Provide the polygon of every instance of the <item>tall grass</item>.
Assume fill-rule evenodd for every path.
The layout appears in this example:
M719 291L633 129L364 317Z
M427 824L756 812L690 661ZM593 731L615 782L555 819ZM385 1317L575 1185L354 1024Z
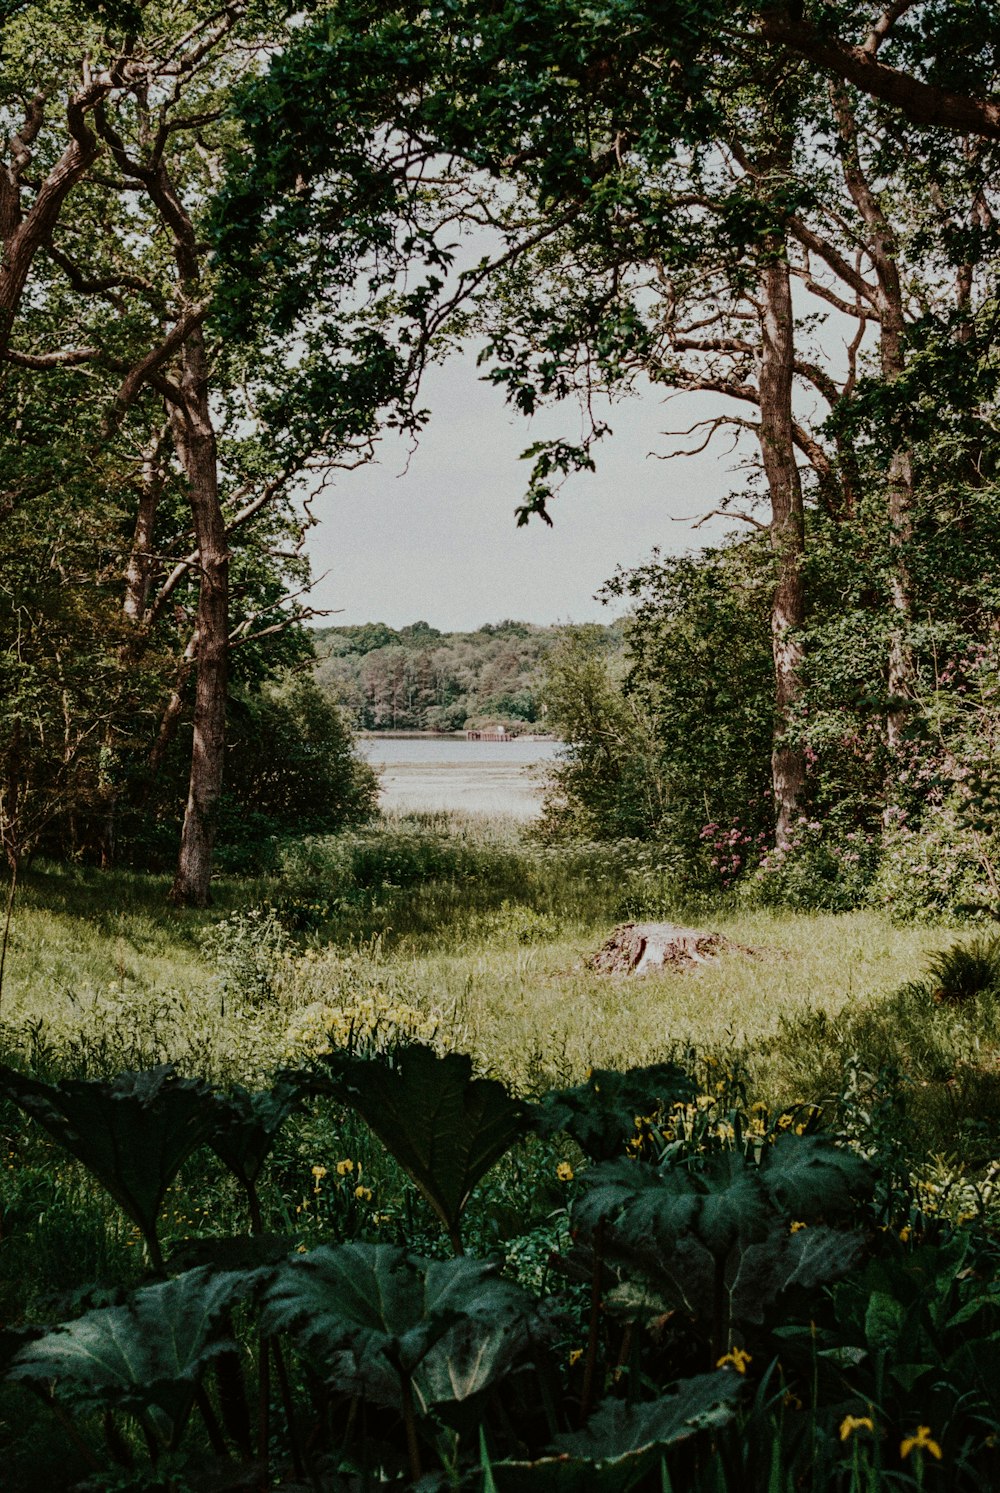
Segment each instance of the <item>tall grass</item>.
M218 1077L261 1077L282 1058L298 1013L316 1003L349 1004L375 990L382 1001L421 1010L490 1068L525 1089L580 1075L590 1066L623 1066L654 1061L689 1043L718 1055L739 1053L767 1097L782 1100L818 1082L830 1089L851 1020L921 974L927 956L950 938L939 930L895 927L875 913L811 914L690 904L655 850L636 844L549 849L535 846L516 822L422 813L390 819L375 831L296 842L282 848L278 876L252 882L219 881L207 914L170 908L164 878L51 866L33 869L19 894L0 1027L4 1047L34 1043L36 1059L106 1070L170 1058ZM619 920L654 916L712 927L751 949L690 972L665 971L633 980L597 974L585 962ZM283 941L268 946L255 907L284 930Z

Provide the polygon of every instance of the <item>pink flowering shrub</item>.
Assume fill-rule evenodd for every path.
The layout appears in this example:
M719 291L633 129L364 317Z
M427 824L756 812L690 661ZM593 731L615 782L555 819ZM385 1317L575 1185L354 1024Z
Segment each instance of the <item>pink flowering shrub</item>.
M815 819L801 815L786 842L765 853L756 868L740 887L741 898L755 905L838 911L847 911L864 903L877 866L878 844L875 834L857 829L839 833Z

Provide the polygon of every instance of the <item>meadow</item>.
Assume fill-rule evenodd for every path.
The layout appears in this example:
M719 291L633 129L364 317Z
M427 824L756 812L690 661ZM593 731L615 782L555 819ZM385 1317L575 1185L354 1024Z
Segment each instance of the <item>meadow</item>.
M983 1487L1000 1421L985 1363L998 1327L994 1171L1000 1148L1000 994L989 944L957 928L896 926L877 913L805 914L683 896L656 852L636 843L542 847L515 821L429 812L391 815L376 829L285 844L275 876L217 881L210 911L169 909L164 878L38 862L19 888L0 1012L0 1121L7 1160L0 1177L0 1344L13 1382L0 1387L0 1447L10 1488L381 1488L674 1488L713 1493ZM696 970L608 977L587 962L619 921L660 917L720 932L744 947Z

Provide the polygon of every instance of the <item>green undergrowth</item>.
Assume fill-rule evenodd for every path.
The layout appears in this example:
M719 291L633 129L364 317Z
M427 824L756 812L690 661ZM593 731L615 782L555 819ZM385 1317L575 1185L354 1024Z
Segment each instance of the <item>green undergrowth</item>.
M316 1253L335 1295L338 1272L401 1271L414 1288L460 1245L476 1260L503 1259L502 1279L528 1296L495 1295L504 1329L471 1317L465 1327L496 1375L464 1408L415 1413L424 1488L684 1487L703 1492L976 1487L991 1452L993 1401L976 1364L999 1333L1000 961L993 939L950 928L898 928L871 911L836 915L755 910L686 899L650 849L629 844L544 851L511 826L412 815L373 832L286 846L281 878L217 884L215 906L202 914L168 908L165 880L40 864L27 874L16 905L0 1028L7 1100L0 1104L0 1322L0 1353L28 1353L33 1326L137 1311L153 1335L202 1310L200 1267L234 1271ZM306 1444L327 1448L308 1470L314 1485L353 1493L388 1482L417 1485L405 1403L373 1381L351 1412L342 1388L322 1391L297 1312L264 1305L291 1358L292 1423L277 1364L245 1327L262 1308L255 1284L213 1318L191 1373L209 1396L208 1411L183 1396L137 1414L144 1390L86 1388L71 1435L63 1412L27 1373L0 1393L0 1445L15 1489L258 1486L260 1434L233 1420L225 1364L212 1368L225 1322L236 1325L245 1404L264 1405L268 1464L295 1483ZM650 1218L669 1230L687 1271L689 1202L631 1187L679 1159L726 1192L742 1230L762 1146L812 1138L847 1151L869 1170L859 1253L833 1238L797 1280L815 1280L806 1296L783 1296L766 1323L683 1300L645 1250ZM598 974L587 962L619 920L663 918L722 932L739 947L697 969L629 978ZM749 1271L731 1306L781 1276L798 1225L848 1227L808 1192L786 1197L781 1221L749 1211ZM103 1161L43 1122L58 1083L126 1118ZM178 1152L148 1144L125 1192L107 1173L142 1135L142 1105L195 1085ZM421 1089L393 1091L396 1054L416 1051L462 1081L428 1111L447 1121L425 1156ZM248 1163L216 1131L231 1135L258 1116L265 1138L248 1213ZM143 1296L161 1261L191 1300ZM388 1417L386 1436L371 1440L359 1408L369 1391ZM595 1238L609 1306L594 1337ZM683 1450L670 1429L679 1406L702 1428ZM594 1197L614 1211L617 1252L608 1253ZM554 1445L584 1480L571 1485L546 1457ZM923 1425L944 1454L901 1448ZM483 1172L453 1172L481 1135ZM525 1363L507 1382L507 1329ZM330 1437L364 1455L334 1467ZM121 1079L174 1063L173 1077ZM149 1166L164 1183L143 1201ZM352 1052L375 1066L352 1078ZM519 1415L527 1417L526 1440L509 1437ZM962 1324L980 1334L971 1360ZM643 1406L641 1436L626 1406ZM615 1472L587 1470L602 1454ZM905 1366L889 1384L890 1356Z

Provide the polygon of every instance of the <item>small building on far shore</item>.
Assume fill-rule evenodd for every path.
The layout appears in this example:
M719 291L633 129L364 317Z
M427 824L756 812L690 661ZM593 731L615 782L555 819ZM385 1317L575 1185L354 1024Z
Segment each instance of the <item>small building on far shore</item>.
M465 734L466 740L473 741L502 742L516 740L515 736L502 725L497 725L478 730L466 730Z

